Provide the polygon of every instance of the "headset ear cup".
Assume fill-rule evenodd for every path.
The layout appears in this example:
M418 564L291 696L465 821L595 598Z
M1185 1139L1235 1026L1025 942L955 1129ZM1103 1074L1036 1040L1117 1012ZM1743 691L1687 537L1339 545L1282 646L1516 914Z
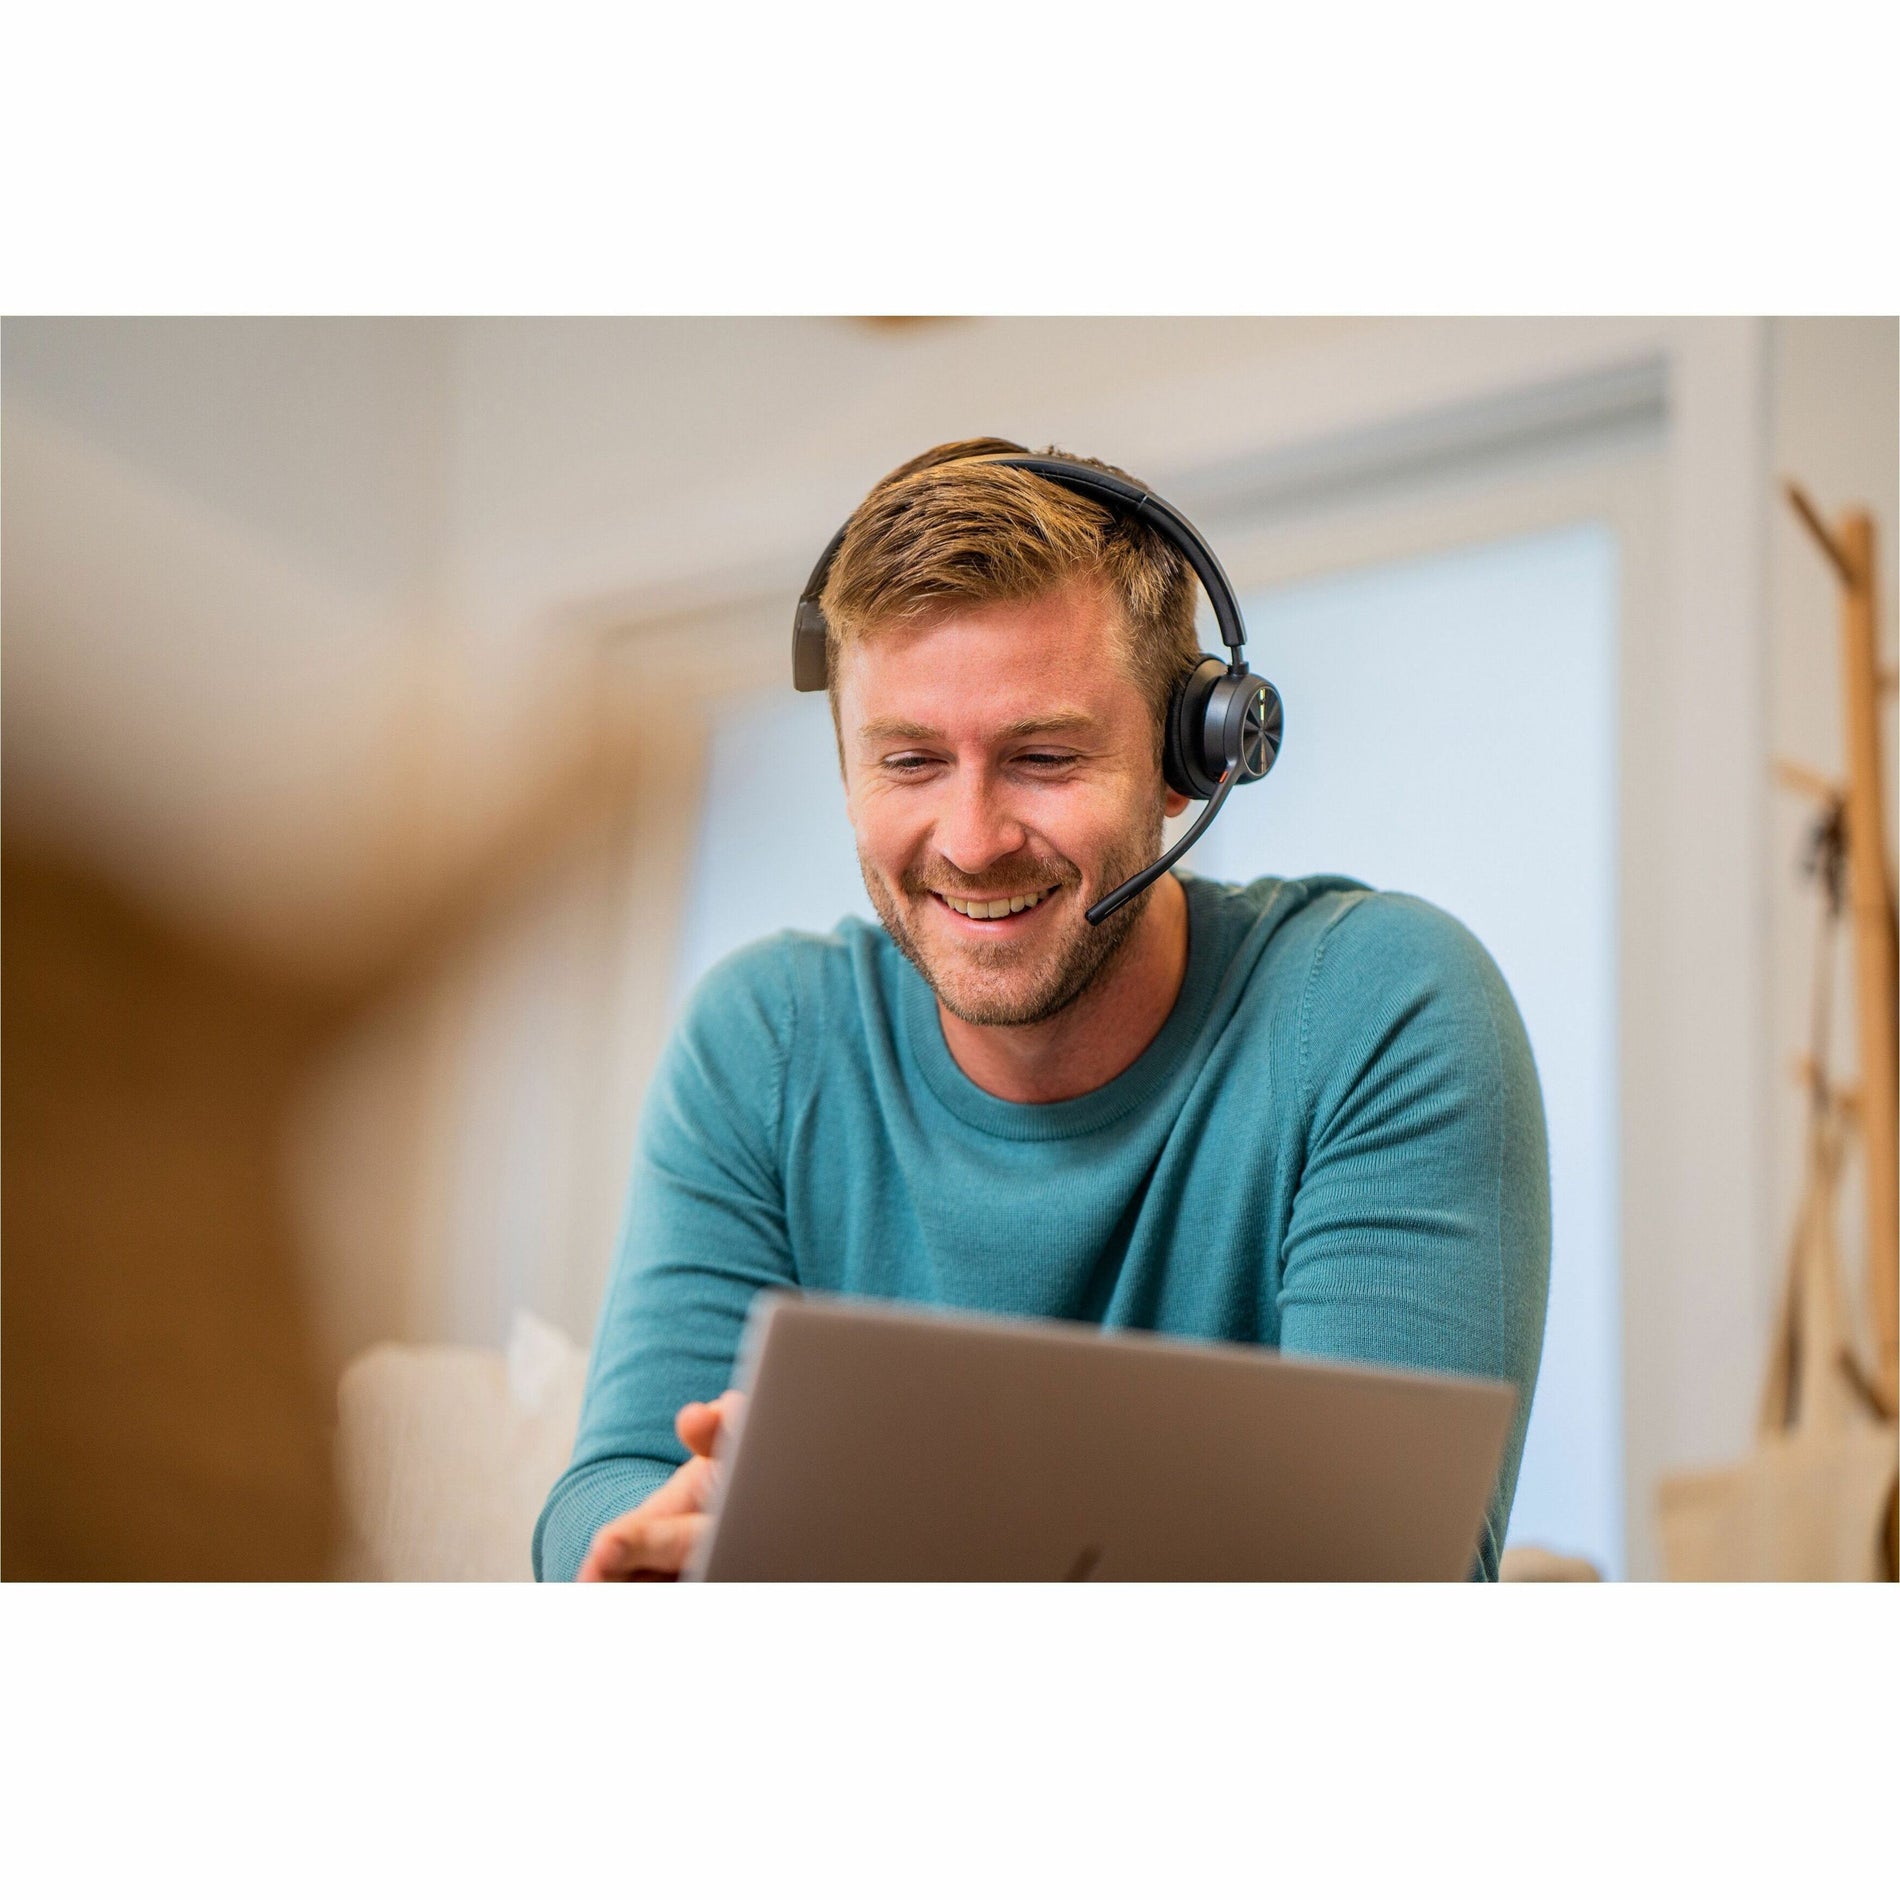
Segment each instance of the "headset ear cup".
M1256 736L1249 743L1250 763L1243 776L1250 782L1266 776L1277 760L1283 739L1284 725L1283 703L1277 688L1269 682L1256 680L1256 687L1262 689L1262 711ZM1251 762L1252 757L1260 760L1256 770Z
M1240 783L1254 782L1266 776L1277 756L1282 735L1283 715L1277 688L1250 672L1239 681L1218 689L1210 706L1207 751L1211 759L1218 751L1223 771L1229 759L1238 763Z
M1210 772L1206 741L1208 702L1216 686L1228 676L1226 666L1218 659L1206 657L1178 683L1170 701L1164 732L1163 767L1166 780L1171 789L1195 800L1210 798L1217 788L1225 760L1213 761Z

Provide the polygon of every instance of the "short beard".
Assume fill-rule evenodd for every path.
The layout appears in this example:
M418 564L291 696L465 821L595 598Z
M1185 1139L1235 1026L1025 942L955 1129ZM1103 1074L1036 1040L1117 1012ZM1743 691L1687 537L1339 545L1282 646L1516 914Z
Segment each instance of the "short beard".
M1095 926L1078 910L1066 937L1045 954L1048 963L1027 989L1012 993L958 980L961 975L934 968L894 897L860 854L860 865L868 896L894 943L949 1012L972 1026L1024 1027L1050 1020L1072 1005L1105 977L1125 948L1152 895L1153 885ZM1161 855L1164 813L1159 796L1140 832L1104 864L1100 895L1106 895ZM1017 866L1015 875L999 865L999 880L1019 889L1057 885L1068 891L1080 890L1080 871L1069 860L1058 859ZM975 944L964 954L979 967L1005 975L1021 966L1024 953L1015 946ZM910 898L934 903L929 866L904 874L901 887ZM942 878L943 887L954 890L958 879Z

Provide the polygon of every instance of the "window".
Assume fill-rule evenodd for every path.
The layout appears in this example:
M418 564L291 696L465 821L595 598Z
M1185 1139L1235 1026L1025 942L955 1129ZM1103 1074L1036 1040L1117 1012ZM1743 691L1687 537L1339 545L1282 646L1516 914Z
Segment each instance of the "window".
M1198 873L1240 883L1268 873L1341 872L1379 888L1412 892L1455 914L1484 942L1508 981L1528 1029L1544 1095L1552 1166L1553 1254L1545 1346L1509 1537L1587 1556L1611 1575L1624 1568L1617 1230L1616 801L1617 537L1606 525L1587 523L1337 575L1255 596L1245 602L1251 663L1279 686L1288 704L1285 749L1269 779L1235 793L1192 859Z

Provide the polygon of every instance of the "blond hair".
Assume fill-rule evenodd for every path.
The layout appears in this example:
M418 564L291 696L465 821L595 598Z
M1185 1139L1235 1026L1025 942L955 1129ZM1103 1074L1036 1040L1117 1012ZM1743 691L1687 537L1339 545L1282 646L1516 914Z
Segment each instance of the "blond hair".
M1124 666L1151 709L1158 760L1165 714L1173 687L1201 658L1194 622L1194 575L1178 549L1146 525L1025 470L971 458L1028 452L998 437L938 445L882 478L852 514L820 597L827 624L827 668L835 723L840 659L844 650L887 628L914 625L958 604L1028 601L1077 581L1102 585L1119 610L1115 636ZM1087 465L1123 475L1105 462Z

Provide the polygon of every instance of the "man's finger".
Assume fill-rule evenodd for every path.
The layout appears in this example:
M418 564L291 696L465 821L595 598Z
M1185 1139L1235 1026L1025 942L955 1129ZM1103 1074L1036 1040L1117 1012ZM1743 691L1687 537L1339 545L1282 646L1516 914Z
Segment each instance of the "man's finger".
M676 1434L689 1451L700 1457L710 1457L719 1422L718 1414L713 1405L700 1402L691 1402L680 1409L675 1418Z
M639 1505L599 1528L576 1579L580 1581L602 1581L610 1570L623 1567L617 1554L623 1547L632 1550L645 1525L653 1521L705 1513L710 1504L713 1467L708 1459L695 1457L683 1465Z
M682 1442L697 1456L710 1458L714 1454L719 1432L735 1425L744 1403L744 1395L730 1388L715 1401L709 1403L693 1402L681 1408L676 1417L676 1430Z
M687 1564L709 1520L703 1512L639 1519L634 1513L597 1533L576 1581L627 1581L677 1577Z
M674 1515L705 1510L709 1503L714 1472L710 1460L704 1456L696 1455L685 1462L633 1512L626 1515Z

